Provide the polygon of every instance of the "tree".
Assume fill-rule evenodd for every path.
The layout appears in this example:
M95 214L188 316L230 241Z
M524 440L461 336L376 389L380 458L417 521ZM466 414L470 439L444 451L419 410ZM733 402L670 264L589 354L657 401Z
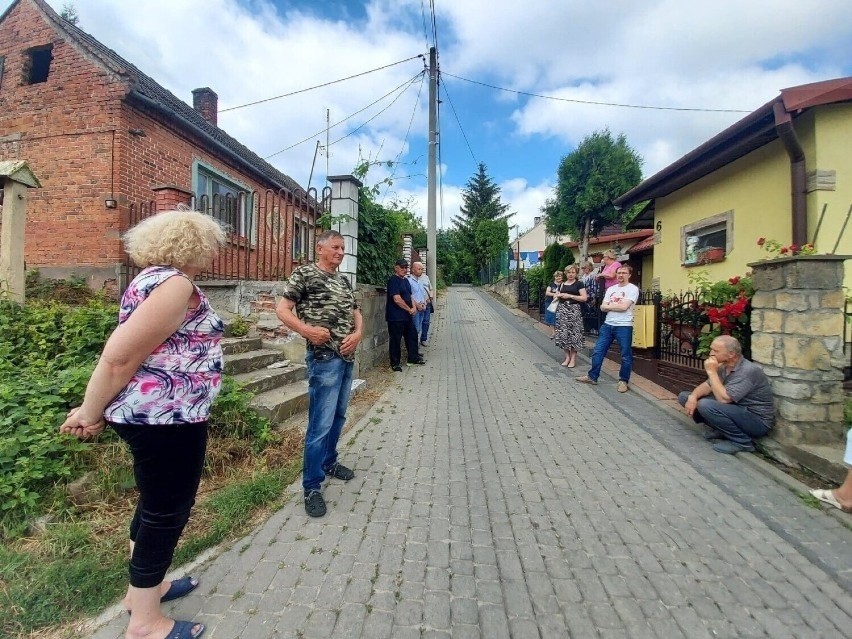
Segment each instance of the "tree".
M562 271L569 265L574 263L574 259L573 252L567 247L561 244L554 242L543 251L541 262L549 278L556 270Z
M62 9L60 13L60 17L71 24L76 26L79 21L79 16L75 7L72 2L67 2L63 4Z
M631 189L641 181L642 158L628 144L623 133L614 139L609 129L600 132L596 132L584 139L575 151L563 158L558 169L558 181L554 198L547 201L542 209L546 217L546 230L553 235L571 234L581 238L581 260L587 259L589 237L597 233L606 225L621 222L621 214L612 203L615 198Z
M507 219L514 213L507 213L508 205L502 203L499 196L500 190L488 174L485 163L479 163L477 173L468 180L462 193L463 204L460 208L460 215L454 217L452 221L458 232L458 243L456 248L460 251L460 264L470 281L475 281L481 267L485 266L494 255L500 252L495 248L498 243L501 251L508 249L509 239ZM504 232L504 236L498 238L494 235ZM487 223L483 229L478 229L482 223ZM503 226L493 224L499 221ZM489 238L486 243L482 238Z
M459 230L453 228L449 229L437 229L436 246L437 251L436 258L436 263L440 271L445 282L449 283L466 282L470 281L466 276L466 272L463 267L461 256L462 252L459 248Z
M357 268L357 279L361 282L380 286L384 286L392 273L395 260L402 256L403 233L411 232L416 236L422 229L422 222L402 203L395 201L385 207L376 201L384 181L372 186L359 187L358 263ZM375 162L361 161L353 171L353 175L364 183L370 167Z

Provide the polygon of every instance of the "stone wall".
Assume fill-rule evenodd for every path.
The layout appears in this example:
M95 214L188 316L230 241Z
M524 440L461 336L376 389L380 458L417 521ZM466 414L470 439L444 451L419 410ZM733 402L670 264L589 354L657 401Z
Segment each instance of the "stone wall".
M846 361L844 354L844 310L845 296L842 288L845 256L820 255L784 258L752 263L755 294L752 300L752 360L761 365L770 379L775 397L776 424L771 437L784 446L837 443L845 436L844 415L843 369Z
M511 281L501 280L496 283L489 285L484 285L484 289L499 296L504 302L508 306L512 308L518 308L518 280L516 279Z
M357 352L355 374L368 370L385 362L388 356L388 345L389 337L385 318L386 298L386 290L382 287L363 284L359 284L356 293L361 306L363 321L363 337Z
M385 308L386 298L385 289L371 285L359 284L355 294L361 306L363 321L363 335L362 342L357 351L355 375L382 363L388 356L388 333L385 318ZM274 296L277 301L280 297L284 281L224 281L201 281L197 282L209 298L214 309L235 315L248 316L253 310L253 304L260 297ZM297 335L291 339L282 339L282 346L286 344L285 353L288 358L298 361L304 359L304 339Z

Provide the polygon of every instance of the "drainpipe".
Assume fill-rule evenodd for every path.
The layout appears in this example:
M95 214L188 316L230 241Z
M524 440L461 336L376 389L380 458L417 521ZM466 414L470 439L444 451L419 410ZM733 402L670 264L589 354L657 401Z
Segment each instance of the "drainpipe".
M791 116L784 107L783 103L779 100L773 106L776 131L790 159L791 175L792 221L792 242L800 246L807 243L807 210L806 187L806 171L805 154L794 128Z

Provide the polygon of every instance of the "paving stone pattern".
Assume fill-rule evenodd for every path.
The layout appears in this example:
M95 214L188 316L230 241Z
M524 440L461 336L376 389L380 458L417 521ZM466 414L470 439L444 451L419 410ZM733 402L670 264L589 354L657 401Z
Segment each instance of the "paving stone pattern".
M852 637L852 598L849 593L852 532L734 457L718 455L691 429L634 393L618 394L611 379L594 388L574 383L570 377L585 371L583 364L569 372L559 366L559 352L545 337L535 338L527 325L476 290L453 287L434 318L426 366L408 368L355 429L341 460L355 467L356 480L325 484L330 514L319 520L308 519L297 497L258 529L195 571L202 581L196 593L167 607L173 616L205 622L208 638L385 638L744 637ZM92 635L98 639L122 637L127 618L116 618Z

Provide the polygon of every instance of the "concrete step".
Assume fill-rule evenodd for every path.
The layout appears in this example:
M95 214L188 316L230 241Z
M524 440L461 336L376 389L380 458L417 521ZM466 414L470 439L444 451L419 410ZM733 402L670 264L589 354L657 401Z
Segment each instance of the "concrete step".
M283 359L280 351L269 349L263 349L237 354L225 358L224 370L225 374L234 375L265 368L270 365Z
M832 445L816 445L800 444L788 449L789 454L804 467L822 477L839 484L843 483L847 473L847 468L842 461L845 449L845 445L839 442Z
M250 404L258 413L276 423L280 422L297 413L305 411L308 406L308 386L306 380L296 382L258 394L251 400Z
M225 355L234 355L244 353L255 350L259 350L263 348L262 341L259 337L242 337L240 338L229 337L221 339L221 345Z
M277 368L265 368L234 375L234 379L246 389L253 393L258 394L304 380L306 376L306 366L299 364L291 364L285 367Z
M274 423L280 424L292 416L307 410L308 406L308 386L306 380L302 380L258 394L251 400L250 405L260 414L268 418ZM351 388L350 401L359 393L366 390L366 379L353 379Z

